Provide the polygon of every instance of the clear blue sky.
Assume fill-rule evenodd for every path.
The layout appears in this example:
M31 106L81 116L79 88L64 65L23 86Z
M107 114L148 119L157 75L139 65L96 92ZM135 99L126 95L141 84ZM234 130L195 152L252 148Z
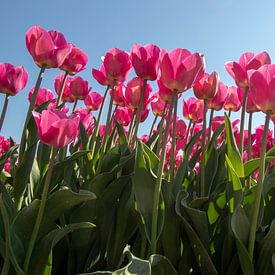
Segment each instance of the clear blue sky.
M89 55L89 62L86 71L79 74L87 79L94 89L102 93L104 88L98 85L91 77L91 67L99 68L101 62L100 58L110 47L117 47L129 51L134 43L145 44L152 43L169 50L179 47L204 53L206 60L208 73L215 70L219 73L222 80L228 85L235 84L224 69L224 62L231 60L237 60L242 52L246 51L259 52L265 50L269 53L274 63L275 57L275 0L169 0L80 0L76 1L70 0L7 0L1 2L1 21L0 62L8 62L17 65L24 65L29 73L29 80L26 88L16 96L10 99L7 117L1 134L7 136L12 135L18 143L28 105L27 96L30 89L34 84L38 73L38 68L34 63L25 46L25 33L30 26L37 24L48 30L54 29L64 33L66 39L84 50ZM57 69L46 70L42 86L53 89L53 78L61 72ZM259 115L256 124L263 123L263 117ZM187 97L193 95L193 91L188 91L183 96ZM4 96L2 95L0 101L0 109L2 107ZM150 127L149 120L142 130ZM240 117L239 113L232 117ZM180 115L182 109L180 104Z

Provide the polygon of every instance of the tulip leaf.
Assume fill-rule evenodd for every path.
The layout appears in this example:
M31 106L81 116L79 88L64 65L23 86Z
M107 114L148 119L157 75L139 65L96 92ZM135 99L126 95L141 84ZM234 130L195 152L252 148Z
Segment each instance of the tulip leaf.
M237 176L241 178L245 177L244 176L244 169L242 161L242 158L238 149L236 143L233 132L231 123L226 113L225 114L225 125L226 129L227 145L227 155L235 171Z
M69 233L79 229L91 229L95 227L95 225L91 223L87 222L78 223L70 224L62 228L56 229L50 232L37 243L32 256L30 266L30 274L37 275L51 274L52 264L51 259L52 251L56 244L65 236Z
M246 179L248 177L259 168L260 162L260 158L256 158L251 160L250 160L245 163L244 166L244 175ZM269 163L275 160L275 156L266 156L265 159L266 162Z

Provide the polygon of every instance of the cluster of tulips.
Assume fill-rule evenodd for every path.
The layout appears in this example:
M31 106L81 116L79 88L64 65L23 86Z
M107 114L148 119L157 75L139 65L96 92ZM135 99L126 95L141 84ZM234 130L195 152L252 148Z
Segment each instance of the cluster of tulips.
M129 53L115 48L110 49L103 58L101 69L92 69L92 76L101 85L106 87L103 94L92 90L87 80L75 75L86 69L88 58L83 51L67 41L61 32L47 31L38 26L33 26L26 32L26 47L40 71L35 85L28 94L29 106L19 145L11 139L0 138L0 167L3 171L0 177L0 249L2 274L77 274L99 270L120 270L105 274L188 274L255 274L270 274L275 272L274 256L275 238L274 214L275 196L273 180L274 138L269 128L270 118L275 124L275 66L266 52L255 54L249 52L242 54L238 62L227 62L225 68L237 85L226 87L216 72L206 73L204 55L179 48L168 52L151 44L144 46L134 45ZM29 76L24 68L6 63L0 63L0 90L5 96L0 123L0 131L4 122L9 99L25 88ZM41 86L45 71L52 68L58 68L65 72L56 76L54 83L56 95L50 90ZM147 119L151 109L154 116L149 133L139 136L140 124ZM265 124L252 129L253 116L254 112L263 112L266 116ZM192 88L195 95L179 103L182 93ZM102 124L102 115L109 95L106 124ZM230 122L231 113L241 110L240 119ZM157 81L158 91L152 94L151 81ZM132 68L137 76L127 82L127 78ZM215 116L215 111L225 110L225 116ZM244 129L246 114L248 112L248 129ZM183 118L178 110L178 106L182 107ZM83 101L82 107L77 107L78 101ZM128 255L128 263L123 255Z

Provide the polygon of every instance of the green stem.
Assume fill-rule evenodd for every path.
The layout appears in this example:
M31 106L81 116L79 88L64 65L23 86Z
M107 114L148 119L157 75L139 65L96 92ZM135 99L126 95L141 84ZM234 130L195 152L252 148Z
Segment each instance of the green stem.
M68 72L66 71L63 78L59 92L58 97L56 103L56 108L59 106L62 99L62 98L64 91L66 81L68 76Z
M109 105L107 116L105 127L104 138L103 137L102 152L104 153L106 150L107 142L109 131L111 124L111 119L113 103L114 88L113 87L111 94Z
M115 114L117 110L118 106L119 105L115 105L115 108L112 114L111 119L111 120L110 124L111 126L114 121Z
M149 136L150 137L151 137L155 126L155 124L157 120L158 116L155 116L152 124L150 129Z
M248 131L248 145L247 149L248 153L248 160L252 159L251 158L251 149L252 143L251 145L252 131L252 127L253 113L251 113L253 112L249 113Z
M24 271L27 275L28 273L29 265L33 250L36 242L43 216L45 210L48 192L52 174L54 165L54 161L58 151L58 149L54 148L52 148L51 158L50 158L49 162L49 166L43 189L41 200L38 212L33 230L29 244L26 254L26 257L24 263Z
M209 144L211 137L212 122L214 114L214 109L211 109L210 114L209 122L208 133L208 144Z
M100 123L104 107L106 100L107 95L109 88L109 86L107 86L105 91L104 95L100 108L98 115L97 122L96 120L96 125L94 131L92 135L91 146L91 159L93 159L95 147L96 145L96 141L98 136Z
M228 112L228 116L230 119L231 115L232 110L230 108Z
M200 196L203 197L205 196L205 181L206 157L206 123L207 105L207 101L208 100L204 99L204 112L203 123L202 140L202 158L200 170L201 175L200 188Z
M161 156L158 167L156 183L153 198L152 220L151 231L151 254L156 254L157 240L157 229L158 221L159 205L160 191L161 193L162 178L166 153L166 145L168 137L169 131L169 123L166 123L165 131L164 135L164 139L162 143L162 149ZM169 122L171 119L174 103L175 102L177 97L177 93L173 94L172 102L169 109L168 117L167 121Z
M73 106L72 113L74 113L78 102L78 98L77 100L76 98Z
M195 128L196 124L196 122L193 122L191 134L191 136L190 138L191 140L194 135Z
M136 115L137 110L135 109L134 108L134 113L133 111L131 122L129 127L128 136L128 145L130 145L132 138L132 134L134 127Z
M9 97L8 93L7 95L6 93L4 103L1 115L0 122L0 133L2 129L2 128L6 113L8 105Z
M40 70L35 86L31 101L29 106L23 129L20 143L18 161L18 166L19 166L22 160L23 155L25 151L27 135L27 127L32 114L32 112L34 108L38 92L43 78L44 72L46 67L43 65Z
M239 150L242 157L243 151L243 142L244 130L245 120L245 116L246 110L247 100L249 89L247 88L245 88L244 96L242 104L241 118L240 131L239 149Z
M260 160L259 171L259 175L257 185L256 195L255 199L254 206L251 223L250 230L248 249L250 259L253 261L254 249L255 241L256 237L257 225L259 213L261 199L262 195L263 185L265 170L265 165L266 147L268 131L269 127L270 113L267 113L266 116L264 130L261 146Z
M190 119L188 125L188 127L186 133L185 141L184 146L186 147L187 146L188 138L191 126L192 123Z
M162 130L163 126L164 120L166 109L168 104L166 101L165 104L163 111L161 120L158 126L158 140L156 153L158 156L160 151L162 139L163 129Z
M135 146L138 134L139 127L141 116L142 110L144 103L144 94L146 89L147 81L148 80L144 79L140 97L139 106L137 112L136 122L134 134L132 142L132 150Z
M170 177L170 181L173 182L174 178L174 174L175 158L176 140L176 129L177 117L177 113L178 97L176 97L176 99L174 103L174 113L173 120L172 137L172 145L170 159L170 167L169 171Z

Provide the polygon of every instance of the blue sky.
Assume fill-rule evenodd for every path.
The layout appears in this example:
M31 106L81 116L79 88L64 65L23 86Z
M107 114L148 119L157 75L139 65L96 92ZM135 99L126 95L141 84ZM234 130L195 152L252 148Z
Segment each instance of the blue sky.
M26 88L16 96L10 99L6 120L1 134L5 136L11 135L18 143L28 105L27 94L35 82L38 72L38 68L34 63L25 46L25 33L30 26L37 24L48 30L54 29L63 33L68 41L83 49L90 56L86 71L80 73L81 76L87 79L94 90L103 93L104 87L99 86L91 76L91 67L99 68L101 62L100 58L110 47L117 47L129 51L134 43L145 44L152 43L169 50L179 47L188 49L193 52L201 52L205 55L208 73L216 69L225 84L231 85L235 84L224 69L224 62L231 60L237 60L242 53L247 51L258 52L265 50L269 53L274 63L275 57L275 0L260 1L256 0L157 0L82 0L75 1L69 0L27 0L23 1L7 0L1 2L1 22L0 61L25 66L29 74L29 80ZM57 69L46 70L42 86L53 89L53 81L55 76L61 72ZM263 123L263 115L257 115L254 125ZM143 126L142 133L149 128L152 120L150 118ZM194 94L191 90L184 93L184 97L188 97ZM3 94L0 98L0 109L3 103ZM181 117L182 107L181 102L179 108ZM236 118L241 115L238 113L232 117Z

